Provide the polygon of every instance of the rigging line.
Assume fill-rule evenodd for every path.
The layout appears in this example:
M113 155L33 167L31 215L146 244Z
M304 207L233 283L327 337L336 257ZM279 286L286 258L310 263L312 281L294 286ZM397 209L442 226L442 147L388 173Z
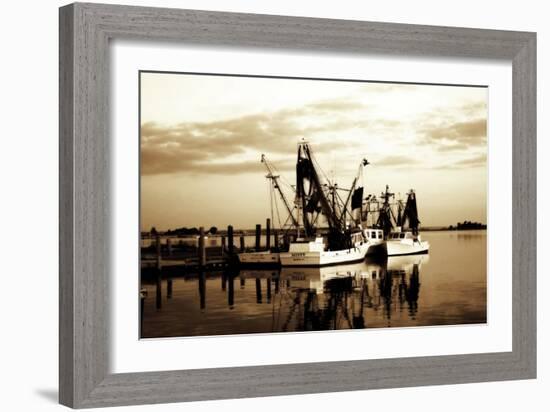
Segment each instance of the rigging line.
M317 160L316 157L310 149L309 154L311 159L315 164L319 171L320 171L326 182L331 183L331 180L329 179Z
M353 221L353 213L348 211L348 208L346 207L344 208L342 205L342 209L344 209L342 212L342 215L344 215L344 217L347 213ZM336 195L339 200L343 203L343 201L338 193L336 191Z
M280 172L278 168L272 163L266 159L265 160L267 165L276 173L274 174L278 175L283 184L289 188L294 192L295 191L291 184L288 181Z
M281 220L280 213L277 200L275 200L275 207L277 215L278 222L279 224L279 228L282 228L281 224ZM274 195L275 197L275 194Z
M286 179L284 175L280 173L280 172L274 165L270 164L273 169L280 178L283 183L287 186L291 188L292 188L292 186L288 180Z
M282 230L284 230L284 226L285 228L288 222L291 217L289 214L281 227Z
M269 195L270 193L270 207L271 217L271 221L274 222L273 207L273 195L274 189L272 183L274 183L270 181L269 184L270 190Z
M312 222L312 226L315 226L316 223L320 215L321 217L322 213L317 213L317 214Z

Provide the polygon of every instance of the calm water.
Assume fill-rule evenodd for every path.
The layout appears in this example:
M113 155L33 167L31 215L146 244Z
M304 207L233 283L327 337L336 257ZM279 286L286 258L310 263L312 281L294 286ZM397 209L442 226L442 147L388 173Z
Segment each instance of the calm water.
M486 231L443 231L422 233L422 238L431 242L430 254L390 258L386 261L367 260L363 263L322 268L283 268L279 270L243 270L231 273L215 272L163 280L160 286L153 284L143 284L148 293L143 305L142 337L166 337L345 329L486 323Z

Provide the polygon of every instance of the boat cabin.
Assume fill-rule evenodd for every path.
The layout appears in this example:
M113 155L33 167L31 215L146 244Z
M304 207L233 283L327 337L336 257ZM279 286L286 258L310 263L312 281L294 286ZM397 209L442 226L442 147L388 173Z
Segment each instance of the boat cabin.
M379 229L364 229L364 235L367 239L368 240L383 240L384 237L383 230Z
M325 250L325 246L323 237L318 236L312 241L311 239L299 238L294 242L290 244L289 248L289 252L294 253L317 252L321 252Z
M415 240L417 237L413 235L413 233L409 231L405 232L391 232L388 236L387 240L393 240L410 239Z

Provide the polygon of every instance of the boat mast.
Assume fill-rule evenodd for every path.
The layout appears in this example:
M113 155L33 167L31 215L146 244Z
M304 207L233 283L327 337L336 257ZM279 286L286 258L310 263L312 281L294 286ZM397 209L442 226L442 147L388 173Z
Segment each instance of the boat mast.
M416 200L416 196L415 191L411 189L407 195L407 199L404 210L403 215L403 224L408 221L408 225L414 235L418 235L418 230L420 221L419 220Z
M296 176L297 180L296 191L297 197L301 205L305 235L309 237L314 235L314 231L313 222L309 220L308 213L318 212L321 211L326 218L330 231L342 231L339 218L326 195L314 164L312 154L309 146L307 142L303 141L298 144L298 155L296 167Z
M379 214L377 225L384 230L385 237L389 234L393 228L392 217L392 212L390 202L390 198L394 196L394 193L389 193L389 187L390 186L386 185L386 189L384 193L381 194L384 200L381 208Z
M268 161L263 153L261 156L261 161L265 166L268 172L266 178L271 180L273 187L277 190L288 213L291 219L294 226L298 228L298 221L294 216L292 210L288 201L287 200L285 195L280 186L279 181L280 175L276 175L273 173L274 169L272 165Z
M351 200L351 211L350 215L353 221L357 224L361 219L361 211L359 214L359 218L355 219L353 215L353 211L357 209L361 209L363 201L363 186L356 188L357 182L362 174L363 168L369 164L370 164L367 159L363 159L360 164L358 170L357 174L354 179L343 207L343 212L341 216L342 224L345 224L345 217L348 212L348 206Z

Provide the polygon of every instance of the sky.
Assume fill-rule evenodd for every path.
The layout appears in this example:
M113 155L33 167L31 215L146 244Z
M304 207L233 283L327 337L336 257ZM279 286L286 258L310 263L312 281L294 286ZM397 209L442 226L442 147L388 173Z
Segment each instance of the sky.
M487 155L487 88L476 87L248 77L142 72L140 109L141 129L141 230L205 226L251 228L271 216L269 181L265 178L266 170L260 159L264 153L286 182L294 185L297 144L303 139L308 141L323 172L341 187L349 187L363 158L369 159L361 181L366 193L380 194L388 183L391 191L402 197L411 189L415 189L421 226L446 226L467 220L486 223Z

